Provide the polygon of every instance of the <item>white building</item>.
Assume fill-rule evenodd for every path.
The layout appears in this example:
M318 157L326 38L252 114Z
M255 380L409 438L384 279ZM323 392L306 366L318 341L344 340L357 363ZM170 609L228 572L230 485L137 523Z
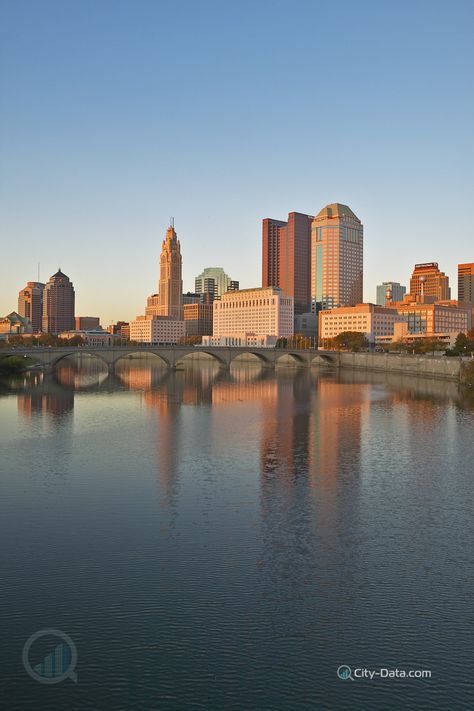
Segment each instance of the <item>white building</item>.
M370 343L374 343L379 337L393 337L394 331L394 324L403 320L395 309L382 307L369 303L348 307L342 307L319 312L319 343L323 346L325 341L332 339L345 331L364 333Z
M215 346L238 347L244 347L267 348L275 347L277 340L277 336L269 335L261 336L250 333L246 333L242 334L234 334L230 336L203 336L202 341L202 346Z
M133 341L153 344L170 345L178 343L179 339L185 336L185 324L184 320L178 320L165 317L148 317L140 316L135 320L130 323L130 340Z
M223 294L221 300L213 302L213 337L239 337L252 335L254 337L264 336L289 337L293 335L294 304L293 298L285 296L278 287L266 287L231 291Z

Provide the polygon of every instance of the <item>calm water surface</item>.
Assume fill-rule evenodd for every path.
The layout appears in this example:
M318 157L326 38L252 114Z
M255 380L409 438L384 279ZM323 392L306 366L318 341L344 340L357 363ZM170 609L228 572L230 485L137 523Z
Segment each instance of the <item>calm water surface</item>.
M54 376L35 375L14 383L0 395L1 463L0 523L2 570L0 617L0 708L27 710L252 710L395 711L409 709L452 711L474 708L473 665L474 403L448 383L358 373L279 368L275 374L256 365L242 365L225 372L207 363L170 373L152 361L124 360L113 377L102 371L95 360L65 361ZM27 676L22 664L22 647L32 633L47 628L59 628L72 638L78 650L77 681L45 686ZM338 680L335 669L343 663L355 668L428 669L432 679ZM34 666L52 649L50 639L42 639L30 652Z

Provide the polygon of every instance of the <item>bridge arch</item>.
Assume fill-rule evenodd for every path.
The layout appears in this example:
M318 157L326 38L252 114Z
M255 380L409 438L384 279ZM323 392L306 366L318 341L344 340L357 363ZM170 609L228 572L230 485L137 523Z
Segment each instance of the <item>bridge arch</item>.
M99 353L92 349L81 348L80 350L77 349L73 350L65 349L67 352L58 354L51 360L49 364L51 369L53 370L57 367L58 363L72 356L83 355L87 355L96 359L100 361L104 364L107 369L109 368L109 361Z
M300 365L303 364L307 364L307 359L299 352L293 352L291 351L279 353L276 350L275 355L275 365L284 357L289 358L294 362Z
M251 355L255 357L262 363L266 365L273 364L273 359L268 358L266 355L259 351L255 351L253 348L248 348L239 353L235 353L231 352L230 357L229 365L233 363L240 358L245 355ZM246 362L252 362L251 360Z
M228 361L223 357L219 354L210 349L203 347L196 348L192 347L194 348L188 350L178 351L175 358L175 364L185 359L189 356L196 356L196 354L204 354L209 356L220 365L228 365Z
M333 365L337 364L337 359L333 355L326 353L317 353L312 357L310 361L310 365L316 365L318 360L321 360L328 364Z
M134 355L151 355L163 362L169 369L173 365L157 348L156 350L146 349L146 351L141 351L138 349L131 349L121 353L111 362L114 367L122 360L126 360L128 359L132 360Z

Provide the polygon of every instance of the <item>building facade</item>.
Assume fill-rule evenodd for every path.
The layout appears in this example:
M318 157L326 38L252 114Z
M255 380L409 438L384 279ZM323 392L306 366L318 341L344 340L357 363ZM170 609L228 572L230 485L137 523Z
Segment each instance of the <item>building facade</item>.
M409 296L413 301L418 302L425 300L438 301L449 300L450 296L449 277L439 270L438 263L433 262L429 263L416 264L410 280L410 289Z
M43 311L43 295L45 283L29 281L23 289L19 291L18 300L18 314L22 317L29 320L31 324L33 332L37 333L41 332Z
M211 294L216 299L221 298L223 294L230 290L235 290L239 288L239 282L231 279L224 271L224 269L220 267L215 267L213 268L205 268L202 273L195 278L195 292L201 295L204 294Z
M396 310L369 303L362 303L352 307L341 307L330 310L320 310L319 315L319 345L327 345L328 341L345 332L364 333L370 343L375 343L377 338L384 337L392 337L394 332L394 324L403 319Z
M251 334L259 336L269 335L279 337L288 337L293 335L293 320L294 316L293 299L283 294L282 290L276 287L246 289L227 293L223 295L221 300L215 301L213 307L213 336L231 336L237 334Z
M22 316L16 312L12 312L4 317L0 317L0 336L32 334L33 330L30 320Z
M271 335L260 335L245 333L242 334L235 334L231 336L203 336L202 342L202 346L215 347L242 347L265 348L274 348L278 339Z
M162 249L160 257L160 273L158 293L153 295L148 298L146 310L146 316L155 317L153 316L168 317L173 319L182 320L182 260L180 248L180 244L173 226L170 226L167 231L166 236L162 243Z
M406 294L406 287L397 282L384 282L381 284L376 286L376 304L380 306L385 306L387 301L387 292L390 292L392 302L393 301L402 301Z
M51 276L44 288L43 299L42 331L46 333L57 334L64 331L74 330L75 326L75 293L73 285L68 276L59 269L58 272Z
M469 303L474 307L474 263L458 264L458 301Z
M94 331L100 328L100 317L91 317L75 316L75 326L76 330L81 331Z
M152 317L140 316L134 321L130 322L130 340L133 341L159 345L174 345L185 336L185 329L184 320L172 319L165 317Z
M363 298L363 224L348 206L336 202L325 207L317 214L312 223L311 246L311 309L316 312L344 306L353 306L362 302Z
M213 331L213 303L211 300L206 303L193 303L184 305L185 336L197 336L212 335Z
M404 302L393 305L400 317L400 321L406 323L406 333L410 335L422 335L428 337L435 337L439 334L455 333L456 335L461 332L466 333L471 328L472 320L472 308L463 306L454 301L442 303L426 303L420 302Z
M282 289L283 294L293 298L295 314L307 312L310 308L311 297L310 290L311 258L311 230L312 216L291 211L286 222L265 218L262 223L262 287L276 286Z

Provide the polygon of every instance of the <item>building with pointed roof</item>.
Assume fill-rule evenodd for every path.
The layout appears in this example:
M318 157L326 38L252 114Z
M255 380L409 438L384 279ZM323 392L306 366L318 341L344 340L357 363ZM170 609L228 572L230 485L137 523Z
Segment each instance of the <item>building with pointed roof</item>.
M74 330L75 326L75 293L73 285L68 276L63 273L59 267L57 272L51 276L44 288L43 295L42 331L46 333L57 334L64 331Z

